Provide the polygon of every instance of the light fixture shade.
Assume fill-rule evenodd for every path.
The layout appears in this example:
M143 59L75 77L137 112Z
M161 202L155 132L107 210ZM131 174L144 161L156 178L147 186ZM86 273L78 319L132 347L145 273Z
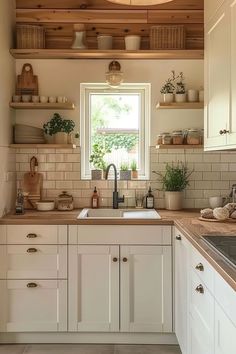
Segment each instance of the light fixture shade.
M112 61L109 65L109 70L110 71L106 72L106 81L110 87L118 87L123 81L123 73L119 70L121 70L121 67L118 61Z
M174 0L106 0L113 3L126 5L135 6L148 6L161 4L173 1Z

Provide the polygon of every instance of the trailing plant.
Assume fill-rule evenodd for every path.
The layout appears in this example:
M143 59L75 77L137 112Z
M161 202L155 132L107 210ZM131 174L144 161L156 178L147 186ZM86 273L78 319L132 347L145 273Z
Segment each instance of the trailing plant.
M106 169L106 163L104 160L104 156L105 156L107 152L109 152L106 148L99 144L94 144L92 148L92 155L91 153L89 162L92 163L94 168L103 170Z
M126 162L124 162L120 164L120 170L123 171L128 171L129 169L129 164Z
M177 80L176 85L176 94L185 94L186 92L184 80L183 72L180 72L178 76L177 76L175 80Z
M137 171L137 164L136 160L133 160L130 165L131 170L133 171Z
M175 90L175 84L174 86L175 76L175 71L172 71L172 76L166 80L165 84L162 87L160 91L163 94L173 94Z
M167 164L166 169L164 173L156 172L158 171L152 171L159 177L157 181L162 183L162 189L165 191L183 191L189 184L189 178L193 171L189 171L186 165L187 164L181 163L183 162L178 162L177 166Z
M64 132L68 134L72 132L74 129L75 125L74 121L70 120L63 119L60 115L59 113L54 113L52 118L48 122L43 125L44 133L51 136L59 132Z

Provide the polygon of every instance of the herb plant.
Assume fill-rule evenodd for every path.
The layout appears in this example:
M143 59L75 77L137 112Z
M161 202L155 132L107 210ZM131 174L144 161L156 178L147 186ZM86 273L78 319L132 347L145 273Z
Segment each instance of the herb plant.
M122 171L128 171L129 169L129 164L125 162L123 162L122 164L121 162L120 169Z
M51 136L59 132L64 132L68 134L72 132L74 129L75 125L74 121L70 120L63 119L60 115L59 113L54 113L54 114L50 121L49 121L43 125L44 133Z
M172 71L172 76L166 80L165 84L162 87L160 91L163 94L173 94L175 90L175 84L174 86L175 77L175 73L176 72Z
M105 148L98 144L94 144L92 148L92 155L91 153L90 158L89 162L92 163L94 168L104 170L106 165L105 160L104 162L104 157L107 152L107 151Z
M137 164L136 160L133 160L130 165L131 170L133 171L137 171Z
M180 72L180 73L176 79L177 80L179 80L176 83L176 94L185 94L186 92L184 80L183 72Z
M177 166L167 164L166 169L164 173L156 172L158 171L152 171L159 177L158 181L162 183L162 189L165 191L183 191L189 184L189 178L193 171L189 171L186 165L181 162L178 162Z

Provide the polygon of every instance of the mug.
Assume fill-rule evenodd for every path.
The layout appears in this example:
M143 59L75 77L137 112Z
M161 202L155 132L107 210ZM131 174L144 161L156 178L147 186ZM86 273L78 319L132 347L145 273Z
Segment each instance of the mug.
M46 96L40 96L40 102L43 103L47 103L48 101L48 97Z
M98 37L97 35L98 49L99 50L111 50L112 48L113 41L113 37L110 35L99 35Z
M227 201L227 197L215 196L214 197L210 197L209 200L210 207L213 209L220 207L223 207Z
M39 103L39 97L40 96L34 95L32 97L32 102L35 103Z
M56 103L56 97L54 96L49 96L49 102L52 103Z
M57 102L60 103L66 103L67 102L67 98L64 96L58 96L57 98Z
M13 95L12 99L14 103L15 102L20 102L21 100L21 96L19 95Z
M198 102L199 96L199 94L197 90L193 89L189 89L188 92L188 102Z
M22 95L22 102L27 103L31 101L31 95Z

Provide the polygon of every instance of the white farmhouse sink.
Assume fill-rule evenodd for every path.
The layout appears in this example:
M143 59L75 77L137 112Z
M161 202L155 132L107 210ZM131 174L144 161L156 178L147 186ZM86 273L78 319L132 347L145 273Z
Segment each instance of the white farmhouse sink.
M121 218L128 219L161 219L161 216L154 210L148 210L142 209L138 210L134 209L83 209L77 218L80 219L123 219Z

